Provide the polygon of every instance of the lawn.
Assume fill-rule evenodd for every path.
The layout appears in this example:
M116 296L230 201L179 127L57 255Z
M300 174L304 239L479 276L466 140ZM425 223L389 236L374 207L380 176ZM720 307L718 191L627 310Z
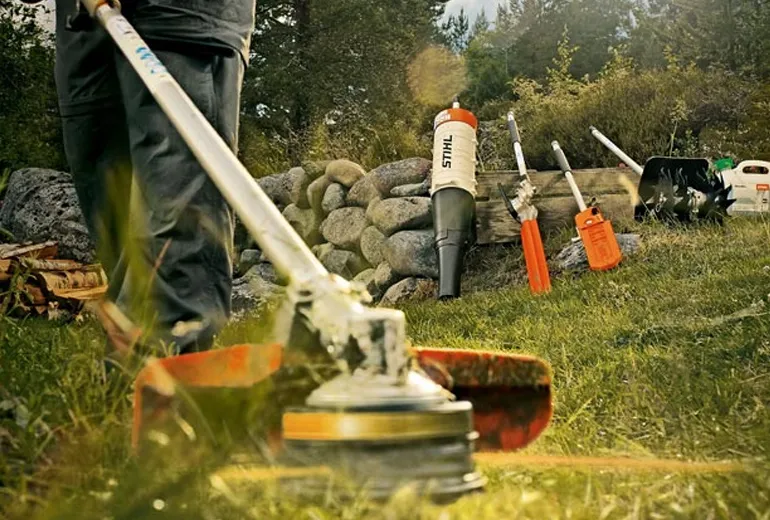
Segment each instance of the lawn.
M333 493L317 503L302 503L282 494L270 482L244 488L208 478L220 460L207 450L180 450L170 459L138 462L129 456L130 380L124 377L102 384L100 356L104 340L97 326L89 320L64 326L52 322L0 320L0 518L81 519L185 518L190 519L269 518L293 519L360 518L490 519L507 518L730 518L770 519L770 292L770 220L732 220L725 225L672 230L659 225L635 226L642 237L642 249L614 272L555 275L552 294L534 299L524 284L521 254L516 246L474 250L469 255L466 297L450 303L427 302L404 305L411 339L419 345L497 349L534 354L548 360L554 371L555 415L551 427L522 454L561 457L523 465L481 465L490 481L486 491L444 506L421 502L406 489L382 506L361 498L344 500ZM230 326L221 343L259 339L258 316ZM657 465L659 460L736 463L738 468L731 472ZM629 457L651 463L594 468L584 457ZM549 239L550 252L567 240L567 234Z

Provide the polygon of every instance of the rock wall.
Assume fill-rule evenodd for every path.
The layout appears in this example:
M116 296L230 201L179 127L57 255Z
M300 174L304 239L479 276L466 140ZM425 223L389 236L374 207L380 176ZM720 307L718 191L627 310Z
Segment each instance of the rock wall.
M364 284L374 298L393 304L415 293L426 294L435 290L433 279L438 278L438 266L433 244L431 201L429 195L431 162L423 158L412 158L380 166L369 172L353 162L346 160L308 162L285 172L259 179L258 183L329 271ZM85 262L94 261L93 245L82 217L71 178L68 173L30 168L13 172L6 195L0 207L0 226L10 232L17 241L58 240L63 257ZM235 299L243 299L245 305L254 292L262 294L278 289L276 274L241 224L236 226L237 274Z
M427 293L435 291L434 279L438 278L438 264L433 244L432 209L429 195L431 162L423 158L412 158L380 166L369 172L353 162L342 159L331 161L306 163L300 168L263 178L258 181L268 195L281 209L285 217L329 271L365 285L374 298L390 304L403 300L416 292ZM248 249L242 253L240 267L241 273L258 264L258 255Z

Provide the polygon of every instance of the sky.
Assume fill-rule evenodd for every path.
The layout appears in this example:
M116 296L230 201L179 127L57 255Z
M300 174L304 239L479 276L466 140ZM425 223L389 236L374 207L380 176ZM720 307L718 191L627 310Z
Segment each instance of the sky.
M468 16L471 24L472 25L481 9L484 8L488 19L493 19L497 9L498 4L502 3L502 0L450 0L447 4L446 11L447 15L456 14L463 8Z

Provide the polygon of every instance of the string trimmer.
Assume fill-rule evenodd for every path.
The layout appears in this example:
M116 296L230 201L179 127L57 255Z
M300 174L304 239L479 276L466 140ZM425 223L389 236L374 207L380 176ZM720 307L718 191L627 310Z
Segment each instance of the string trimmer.
M442 497L454 496L483 487L484 479L476 470L472 455L475 448L514 450L532 441L547 425L551 414L550 369L539 359L486 352L406 348L405 315L399 310L366 307L371 298L363 287L328 273L150 49L115 6L103 0L83 0L88 13L105 28L276 269L289 280L284 305L289 320L277 329L279 345L245 345L151 361L136 379L134 445L141 446L146 417L159 417L183 388L246 388L270 378L278 388L304 365L323 365L317 380L306 378L307 387L298 406L283 411L277 460L287 466L321 465L344 471L352 481L367 485L371 496L386 497L403 484L414 484L418 490ZM324 491L323 482L305 484L304 490ZM116 309L106 304L104 316Z
M521 223L521 239L531 292L537 294L550 292L551 286L549 272L537 219L538 212L532 201L536 193L536 189L530 180L522 149L520 136L513 112L511 110L507 115L509 132L511 137L518 169L521 180L515 196L512 200L507 196L501 184L497 184L499 191L511 216Z

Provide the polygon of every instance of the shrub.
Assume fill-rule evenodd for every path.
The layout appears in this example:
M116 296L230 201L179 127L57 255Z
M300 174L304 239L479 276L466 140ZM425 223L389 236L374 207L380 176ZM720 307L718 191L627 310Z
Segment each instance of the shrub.
M720 156L727 153L756 156L768 148L770 129L766 122L770 113L770 89L761 90L758 86L726 72L716 70L704 71L693 66L684 66L672 60L665 69L638 70L629 58L617 53L595 81L575 80L567 72L571 55L562 51L545 84L521 77L511 83L517 99L513 104L521 128L523 144L528 164L537 169L555 168L549 143L555 139L560 142L574 167L599 167L619 164L619 160L590 135L588 126L596 126L630 156L642 164L651 155L701 155ZM502 118L498 120L497 131L502 134L490 139L500 148L494 150L495 156L513 165L512 153Z

